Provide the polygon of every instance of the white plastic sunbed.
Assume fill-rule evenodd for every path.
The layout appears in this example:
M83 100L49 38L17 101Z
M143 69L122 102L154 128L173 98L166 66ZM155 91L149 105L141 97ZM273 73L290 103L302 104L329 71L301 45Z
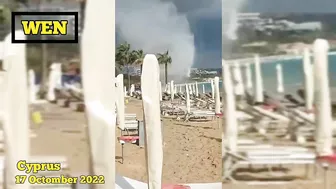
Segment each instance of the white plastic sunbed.
M295 120L296 124L295 123L291 125L288 132L290 136L294 136L297 142L301 143L305 143L308 137L310 137L308 138L314 137L315 127L315 116L316 115L307 113L299 109L296 109L292 111L292 116L296 118ZM336 128L336 121L333 121L332 125ZM334 134L335 134L335 129L333 130Z
M260 150L248 150L241 153L233 153L229 151L226 154L233 158L232 165L229 170L224 171L226 172L224 178L225 180L230 179L228 180L237 181L233 177L233 173L239 168L243 167L247 167L259 165L275 166L282 165L311 165L315 164L316 155L312 152L306 151L296 151L280 149L281 150L270 150L272 149L264 150Z
M257 131L261 134L265 135L267 130L272 129L277 130L275 131L283 130L288 127L289 122L290 124L290 119L285 116L269 111L257 106L252 106L246 105L248 106L238 106L237 108L241 111L255 118L252 121L251 127L252 129Z

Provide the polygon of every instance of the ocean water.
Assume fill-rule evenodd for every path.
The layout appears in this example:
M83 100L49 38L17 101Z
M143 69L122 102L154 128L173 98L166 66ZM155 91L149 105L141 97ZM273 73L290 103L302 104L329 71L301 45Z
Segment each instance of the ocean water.
M261 64L264 88L265 91L276 92L277 85L276 70L276 65L281 63L283 71L283 78L285 93L295 93L299 88L303 88L304 84L303 63L303 59L294 59L290 60L282 60L266 63ZM329 70L329 84L331 88L336 88L336 54L328 55L329 62L328 66ZM205 88L206 92L211 92L211 84L205 84ZM252 72L253 84L255 87L254 71L254 67L252 64L251 68ZM199 84L199 91L202 91L202 84ZM242 74L244 79L244 69L242 69ZM222 88L222 83L220 83L220 88Z

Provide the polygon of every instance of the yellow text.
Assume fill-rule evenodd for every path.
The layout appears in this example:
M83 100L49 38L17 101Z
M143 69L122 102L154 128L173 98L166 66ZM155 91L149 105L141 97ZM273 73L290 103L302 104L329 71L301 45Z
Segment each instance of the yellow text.
M51 177L32 175L29 176L25 175L19 175L15 176L15 183L17 184L21 184L25 183L26 179L30 184L76 184L78 180L78 177L68 177L63 175L56 177Z
M37 21L29 20L22 20L21 23L25 36L26 35L66 35L67 33L67 29L68 21L66 20L56 20L52 21L46 20Z
M61 164L59 163L29 163L24 160L21 160L17 162L17 169L20 171L24 171L28 174L33 173L37 173L40 171L60 171L61 169Z

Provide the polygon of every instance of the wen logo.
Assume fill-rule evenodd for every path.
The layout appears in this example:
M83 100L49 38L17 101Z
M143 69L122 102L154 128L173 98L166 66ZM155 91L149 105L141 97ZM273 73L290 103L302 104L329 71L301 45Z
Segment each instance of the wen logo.
M12 12L12 43L78 43L78 12ZM15 30L22 30L26 36L25 40L15 38Z

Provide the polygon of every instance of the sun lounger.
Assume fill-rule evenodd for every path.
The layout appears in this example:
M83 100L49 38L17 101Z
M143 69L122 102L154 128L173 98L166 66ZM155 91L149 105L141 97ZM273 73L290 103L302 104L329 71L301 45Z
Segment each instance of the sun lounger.
M257 124L258 130L262 133L272 130L274 130L278 133L281 131L286 131L290 122L290 120L289 118L271 111L263 109L263 108L256 106L255 107L254 105L253 110L259 113L263 116L268 118L272 120L272 121L268 122L271 124L267 125L266 124L259 126Z
M239 139L238 141L238 145L253 145L257 143L253 140L245 139Z
M293 139L300 143L305 143L308 138L313 139L314 139L314 133L316 128L315 125L315 114L311 113L307 113L299 109L296 109L292 111L292 116L296 118L295 121L290 126L288 130L288 135ZM336 125L336 121L333 121L332 125ZM334 130L334 134L335 136L335 132Z
M266 110L258 106L254 106L246 105L245 106L241 105L237 105L237 109L246 113L255 118L250 120L253 123L250 125L252 130L255 130L264 135L266 134L266 131L274 130L279 131L281 131L288 127L289 122L290 124L290 120L289 118L277 113Z
M180 93L178 93L175 95L183 100L186 100L184 95Z
M304 101L302 101L299 97L298 99L297 95L293 94L287 94L283 97L292 103L298 105L298 106L302 106L304 105Z
M279 121L288 122L290 121L289 118L286 117L280 114L277 114L273 112L266 110L258 106L254 106L253 109L259 113L272 119L279 120Z
M186 111L186 110L185 106L172 106L170 107L161 107L161 115L166 116L178 116L185 115Z
M264 96L265 100L265 104L272 105L274 105L277 111L285 111L289 109L290 108L296 108L299 106L295 103L293 103L286 99L280 96L273 95L269 93L265 93Z
M307 148L295 146L276 146L269 144L256 144L252 145L238 145L238 151L240 152L244 152L250 150L254 150L255 152L262 153L262 152L267 153L278 153L278 151L283 152L283 151L288 152L305 152L309 151Z
M290 150L279 149L281 150L248 150L243 152L237 153L227 152L227 156L232 157L232 164L229 170L225 170L224 180L228 180L237 181L234 176L238 169L244 167L248 168L252 166L262 165L266 166L273 167L280 165L314 165L316 157L314 153L305 151L294 152Z
M134 97L138 99L142 99L142 95L141 91L137 90L139 91L135 91L133 94L133 98Z
M64 107L69 107L74 110L76 111L80 110L82 111L84 106L83 103L83 98L82 89L81 89L77 86L68 84L64 84L66 85L62 88L56 89L57 96L56 103L61 106Z
M137 119L137 115L135 114L125 114L125 120L136 120Z
M216 116L215 112L211 111L206 111L198 110L194 110L196 111L191 111L191 113L190 114L186 114L184 118L184 121L189 121L193 120L202 121L206 121L213 120Z
M194 98L194 99L196 102L196 106L199 107L202 105L202 107L207 107L208 109L209 105L209 102L201 99L199 98Z
M137 130L138 128L138 120L125 120L125 125L124 129L128 131L131 130Z

